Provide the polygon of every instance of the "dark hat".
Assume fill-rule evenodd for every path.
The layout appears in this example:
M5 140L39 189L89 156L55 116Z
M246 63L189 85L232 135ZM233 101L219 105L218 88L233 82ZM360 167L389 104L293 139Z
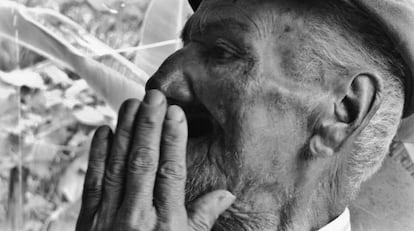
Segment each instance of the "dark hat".
M414 76L414 0L351 0L351 2L360 7L368 14L381 24L388 34L388 35L393 41L405 62L408 72L405 81L405 103L403 117L406 118L414 113L414 96L413 92Z
M350 2L363 9L368 14L381 24L387 32L389 37L394 41L395 45L400 52L405 62L408 72L405 81L405 104L403 117L406 118L414 113L414 93L413 95L414 87L414 19L414 0L347 0L345 1ZM191 7L196 11L202 0L189 0Z
M194 11L197 9L200 4L202 0L189 0L189 2L191 6Z

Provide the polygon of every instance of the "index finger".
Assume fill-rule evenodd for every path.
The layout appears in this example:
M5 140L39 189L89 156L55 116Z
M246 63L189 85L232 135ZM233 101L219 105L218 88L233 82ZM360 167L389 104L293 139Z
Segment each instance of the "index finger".
M154 196L154 204L157 209L159 217L165 221L169 221L171 216L185 213L185 194L186 172L186 149L188 129L184 113L180 107L176 106L172 106L168 108L166 119L164 122L163 133L161 141L161 151L159 165L156 182Z
M127 172L127 176L125 200L124 208L140 207L138 208L152 206L152 198L156 173L158 165L160 141L162 130L162 124L165 116L166 108L166 100L164 95L160 92L156 90L148 92L140 108L139 109L134 130L134 135L129 155L129 160Z

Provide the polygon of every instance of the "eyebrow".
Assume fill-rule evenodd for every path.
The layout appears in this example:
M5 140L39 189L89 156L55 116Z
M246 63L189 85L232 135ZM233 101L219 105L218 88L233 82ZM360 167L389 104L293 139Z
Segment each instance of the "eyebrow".
M251 28L248 24L242 22L234 18L224 18L218 19L214 21L208 22L201 22L201 20L192 16L188 20L183 29L180 36L183 41L188 41L193 33L197 34L201 34L212 30L217 31L223 30L228 31L233 28L238 29L244 32L249 32Z

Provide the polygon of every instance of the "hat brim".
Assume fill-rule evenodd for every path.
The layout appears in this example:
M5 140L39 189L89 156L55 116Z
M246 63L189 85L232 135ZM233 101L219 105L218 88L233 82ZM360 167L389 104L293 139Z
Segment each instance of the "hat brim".
M198 8L202 0L189 0L189 2L193 10L196 11Z
M414 72L414 1L406 0L397 1L393 0L350 0L355 4L367 12L367 14L376 19L384 27L387 32L389 37L393 40L405 63L409 72L406 77L405 82L405 105L403 117L405 118L413 114L414 114L414 96L413 92L414 86L413 76Z

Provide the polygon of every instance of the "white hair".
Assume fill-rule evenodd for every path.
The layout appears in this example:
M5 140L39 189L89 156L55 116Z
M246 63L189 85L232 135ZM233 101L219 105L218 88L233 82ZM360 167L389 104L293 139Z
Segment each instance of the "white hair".
M350 199L355 196L361 183L373 175L381 166L384 159L389 152L391 143L398 129L401 120L404 103L404 91L403 82L407 72L404 68L402 60L392 43L378 24L368 17L361 11L341 1L327 1L313 10L318 11L323 10L322 14L317 12L305 22L309 24L311 40L302 52L312 53L311 60L307 60L306 67L317 67L322 62L325 68L335 70L339 74L349 74L348 70L359 68L376 70L380 75L383 82L383 100L380 107L367 126L357 138L355 147L347 161L345 170L350 188ZM314 15L324 15L323 20Z

